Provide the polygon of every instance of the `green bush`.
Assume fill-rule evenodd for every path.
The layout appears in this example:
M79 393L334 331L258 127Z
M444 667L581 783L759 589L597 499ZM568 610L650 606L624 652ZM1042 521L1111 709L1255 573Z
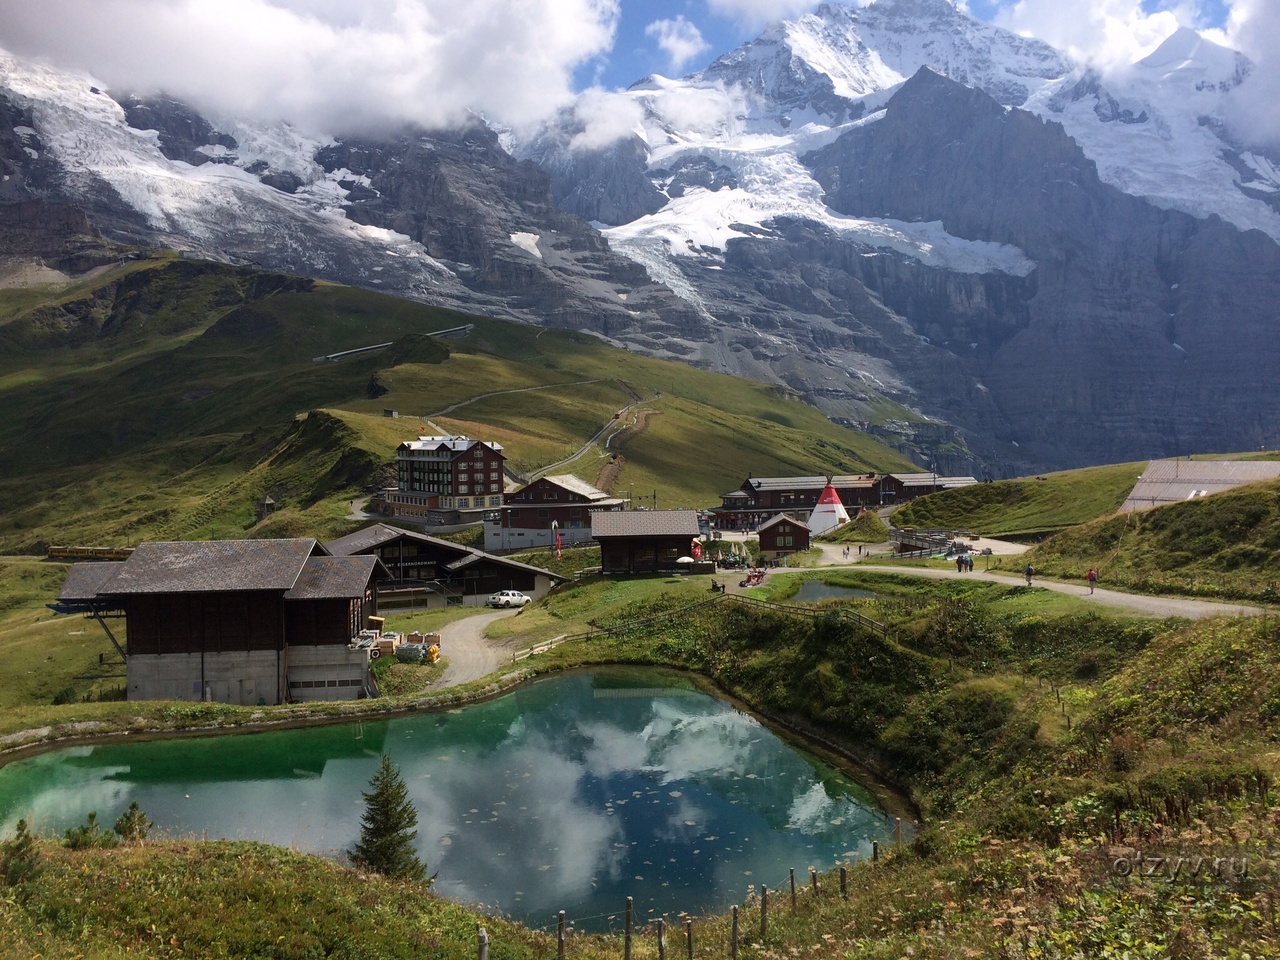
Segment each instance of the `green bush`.
M154 824L139 807L137 802L133 801L128 810L119 817L114 828L117 835L126 842L140 842L145 840Z
M35 880L42 871L40 856L25 819L20 819L17 824L15 837L0 843L0 870L7 885L14 886Z
M98 848L110 848L118 845L118 841L115 835L97 822L96 811L89 813L85 824L69 829L65 833L65 843L68 848L75 850Z

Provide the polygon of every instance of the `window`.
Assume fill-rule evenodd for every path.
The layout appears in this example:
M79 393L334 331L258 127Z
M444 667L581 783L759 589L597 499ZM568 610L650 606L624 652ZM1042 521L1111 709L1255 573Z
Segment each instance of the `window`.
M469 485L464 483L459 485L458 490L458 494L465 494L469 493Z
M493 496L495 497L490 497L489 502L491 506L502 506L502 496Z
M462 472L458 474L458 480L461 482L466 482L470 479L466 472Z
M501 481L501 470L494 470L490 472L490 480L495 481Z
M460 497L457 502L457 506L460 508L468 508L470 505L469 499L465 497Z

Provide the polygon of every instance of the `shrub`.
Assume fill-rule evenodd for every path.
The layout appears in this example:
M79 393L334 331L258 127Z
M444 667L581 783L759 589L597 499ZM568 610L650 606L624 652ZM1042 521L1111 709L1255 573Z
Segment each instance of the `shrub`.
M151 829L154 825L140 808L137 802L133 801L128 810L119 817L114 828L117 835L126 842L140 842L146 839Z
M16 886L36 879L42 871L39 852L36 848L34 839L30 833L25 819L20 819L17 824L15 837L0 843L0 872L9 886Z
M96 821L96 812L89 812L86 823L81 826L69 829L65 833L65 842L67 847L73 850L97 848L110 848L118 845L118 840L111 832Z
M61 689L54 694L52 701L52 705L64 705L74 703L77 699L75 689L69 686Z

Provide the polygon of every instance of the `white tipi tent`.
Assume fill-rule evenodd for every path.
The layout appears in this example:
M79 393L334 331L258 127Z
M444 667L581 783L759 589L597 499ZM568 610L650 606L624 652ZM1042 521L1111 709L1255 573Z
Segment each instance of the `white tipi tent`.
M812 534L817 535L823 533L849 521L850 518L832 483L828 482L823 491L808 520L808 525Z

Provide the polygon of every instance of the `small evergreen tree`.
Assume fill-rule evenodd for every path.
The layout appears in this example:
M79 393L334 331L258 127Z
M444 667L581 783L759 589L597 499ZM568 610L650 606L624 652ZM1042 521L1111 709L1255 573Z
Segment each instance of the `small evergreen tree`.
M13 886L36 879L42 871L40 856L25 819L21 819L17 822L15 837L0 843L0 869L7 884Z
M128 810L119 817L114 828L117 835L126 842L140 842L145 840L150 830L155 825L140 808L137 802L133 801Z
M379 768L370 781L370 791L362 793L365 803L360 840L349 852L352 862L358 867L396 879L430 883L435 877L426 878L426 865L419 860L412 843L416 836L417 814L400 773L387 755L383 753Z
M65 831L65 842L67 847L73 850L96 848L110 848L118 845L118 841L112 832L97 822L95 811L89 813L85 824Z

